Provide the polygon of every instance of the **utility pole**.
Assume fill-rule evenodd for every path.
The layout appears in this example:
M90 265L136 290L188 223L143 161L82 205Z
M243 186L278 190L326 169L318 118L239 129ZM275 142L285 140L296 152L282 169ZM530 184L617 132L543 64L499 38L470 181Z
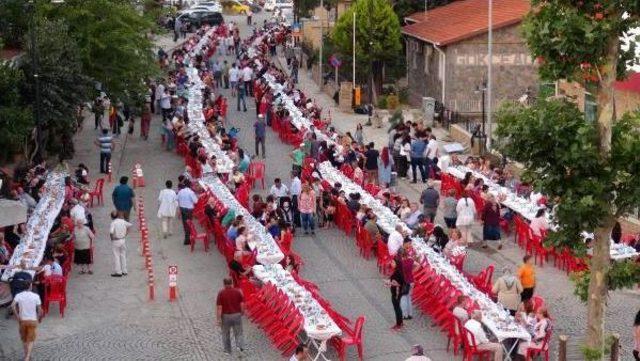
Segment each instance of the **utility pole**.
M492 66L493 44L493 31L492 27L493 23L493 18L492 14L493 8L493 0L488 0L488 60L487 83L487 99L488 97L487 106L487 138L486 142L487 150L491 152L492 146L492 87L493 83L492 74Z
M354 8L353 14L352 47L352 86L355 90L356 82L356 13Z
M323 71L323 40L324 42L323 35L323 21L321 17L320 18L320 36L319 57L319 64L320 87L321 89L324 84ZM323 0L320 0L320 5L321 13L324 8L324 4Z
M35 148L31 158L32 162L35 159L40 162L43 152L42 138L43 128L42 121L40 116L41 114L41 94L39 80L39 75L36 32L37 26L36 22L37 12L37 8L35 0L31 0L29 3L31 8L30 31L30 38L32 69L32 73L35 90L35 103L33 109L33 115L35 126Z

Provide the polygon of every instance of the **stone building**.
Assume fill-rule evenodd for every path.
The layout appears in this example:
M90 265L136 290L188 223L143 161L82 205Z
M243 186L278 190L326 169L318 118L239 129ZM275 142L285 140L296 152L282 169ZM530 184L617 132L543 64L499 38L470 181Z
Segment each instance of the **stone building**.
M408 84L411 104L419 105L424 97L432 97L441 102L448 109L462 113L475 113L481 111L481 96L474 91L477 87L481 87L487 76L488 60L488 9L486 0L461 0L424 12L414 13L404 19L406 24L401 31L405 35ZM526 93L537 94L539 86L536 67L520 34L520 23L531 7L528 0L502 0L493 2L493 54L492 58L493 70L493 104L497 105L504 100L516 100Z

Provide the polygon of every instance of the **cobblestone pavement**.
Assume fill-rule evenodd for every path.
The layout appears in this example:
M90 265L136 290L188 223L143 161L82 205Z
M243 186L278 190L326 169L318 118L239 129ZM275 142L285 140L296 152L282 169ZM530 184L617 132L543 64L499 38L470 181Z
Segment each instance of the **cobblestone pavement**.
M39 328L39 336L34 349L34 360L234 360L278 360L283 359L273 348L262 332L249 322L244 323L247 348L244 354L225 357L222 351L219 330L214 325L214 297L228 271L222 256L214 249L207 254L200 249L191 254L182 244L180 225L174 225L174 235L166 239L159 237L160 225L155 215L157 194L162 189L165 179L176 179L184 165L176 154L164 151L160 144L160 122L157 117L153 119L150 141L143 141L138 136L138 127L134 135L121 137L113 159L114 174L129 175L135 163L140 162L145 172L146 187L136 189L144 198L146 213L151 230L153 265L157 281L156 301L148 302L144 266L137 246L139 238L135 231L128 239L129 276L118 279L109 277L112 265L110 246L106 232L111 208L110 195L114 182L105 187L106 205L92 208L98 230L94 275L71 274L68 289L69 298L65 318L61 318L54 306ZM388 288L384 288L374 260L366 261L359 256L353 239L334 229L319 230L315 236L297 235L293 248L305 260L301 275L319 285L322 295L333 304L338 311L352 319L365 314L365 360L405 360L412 344L422 343L428 356L435 361L453 360L453 355L446 353L446 338L431 325L431 320L417 312L413 320L407 322L404 330L398 333L388 330L394 321ZM564 274L549 265L538 270L539 284L537 292L547 300L556 323L555 334L579 335L583 332L586 310L572 295L572 284ZM631 346L630 326L640 298L633 292L616 292L611 295L607 317L608 329L621 333L626 356ZM276 177L289 181L291 147L281 143L273 131L267 131L267 189ZM473 274L491 263L517 265L523 251L508 241L502 252L471 250L464 267ZM253 138L252 125L255 118L255 105L250 98L248 112L236 112L234 98L229 98L229 124L240 128L240 145L253 155ZM77 153L72 165L82 161L89 166L93 178L97 177L98 155L92 139L98 134L93 130L93 119L87 118L84 131L77 137ZM22 354L15 320L0 319L0 360L18 360ZM168 303L167 265L179 265L178 285L179 297L178 302ZM397 190L415 200L422 187L401 182ZM355 350L349 350L349 359L355 359ZM335 354L329 351L328 356L335 360ZM256 20L261 23L264 15L259 15ZM243 34L248 29L242 25Z

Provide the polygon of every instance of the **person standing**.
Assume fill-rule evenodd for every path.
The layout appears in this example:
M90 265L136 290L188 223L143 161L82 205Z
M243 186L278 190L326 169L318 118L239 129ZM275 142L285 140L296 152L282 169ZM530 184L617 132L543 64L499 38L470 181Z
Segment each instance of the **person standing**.
M111 274L112 277L121 277L127 275L126 246L126 242L125 239L132 224L124 220L119 212L113 211L111 214L112 221L110 227L110 236L112 243L112 249L114 257L114 273Z
M447 228L452 229L456 228L457 213L456 209L457 205L457 201L455 197L456 193L456 189L449 189L443 203L443 217Z
M172 188L172 181L168 179L165 183L166 188L160 191L158 198L159 205L158 212L158 216L161 220L162 234L165 239L167 238L167 235L172 235L172 221L176 214L176 210L178 206L177 194Z
M112 200L115 207L118 213L122 218L129 222L130 216L130 212L132 208L135 210L135 204L134 200L135 194L133 190L127 185L128 177L122 176L117 187L115 187L112 193Z
M259 154L259 147L261 147L262 153L262 158L265 159L266 157L265 148L266 128L266 124L264 119L264 115L260 114L257 120L254 124L255 142L255 152L256 158Z
M223 62L222 71L222 75L224 87L225 89L229 89L229 75L230 67L227 60L224 60Z
M294 55L291 61L291 72L290 72L293 83L296 84L298 83L298 75L300 64L297 57L295 56Z
M237 110L239 113L241 102L243 107L243 111L246 112L247 110L245 98L246 94L246 90L244 85L239 83L237 87Z
M163 120L170 119L171 119L171 112L172 108L171 99L171 95L168 88L166 88L161 96L160 101L160 105L162 113Z
M198 199L195 193L190 187L190 182L186 181L177 194L177 199L181 214L181 218L183 226L184 232L184 245L190 245L190 232L187 221L190 221L192 218L193 210Z
M304 150L305 146L305 143L301 143L298 148L294 149L294 151L289 155L292 159L292 170L298 174L302 173L303 164L306 154Z
M466 191L464 191L462 197L458 201L456 207L457 218L456 221L456 226L460 231L462 235L463 241L468 244L473 243L473 237L471 231L474 221L476 214L476 210L474 202L468 195Z
M423 206L423 213L425 217L427 217L432 224L436 216L439 203L439 199L440 195L438 191L434 188L434 184L433 180L429 179L427 183L427 187L421 194L420 198L420 202Z
M232 279L226 277L223 282L224 288L218 293L216 301L216 310L217 322L222 330L222 338L225 354L231 354L231 337L230 333L233 328L233 330L237 348L242 352L244 349L244 345L242 323L242 316L244 312L244 297L241 291L233 287Z
M74 248L74 264L81 266L80 274L93 274L92 269L92 245L95 237L92 231L86 226L82 220L76 219L73 231L74 235L74 242L73 240Z
M412 285L414 281L413 277L414 263L413 259L403 247L398 253L400 256L401 263L405 284L405 285L401 291L401 295L400 304L403 315L403 319L408 320L412 319L413 310L412 306L411 293Z
M308 234L309 228L311 233L313 236L315 233L315 227L314 216L316 208L316 196L314 192L309 185L306 183L302 186L302 190L299 197L299 211L301 216L303 229L304 229L304 234Z
M378 160L378 180L380 185L384 187L389 187L391 184L392 173L394 165L393 159L388 147L383 147Z
M439 148L438 143L435 136L432 134L430 134L426 149L426 155L425 159L426 163L425 170L430 178L433 173L435 176L435 169L437 165L438 161L439 153Z
M17 317L19 324L19 332L21 340L23 344L24 352L24 360L29 361L31 356L33 345L35 341L38 324L43 316L40 296L36 293L32 292L32 287L30 283L28 289L25 290L15 295L11 305L13 312Z
M508 266L503 266L503 274L494 284L492 288L492 293L497 294L498 302L503 305L506 309L510 311L511 315L514 316L520 304L520 300L523 289L522 285L519 279L514 276L510 267Z
M301 218L299 208L299 198L302 191L302 184L297 172L292 170L291 175L291 182L289 190L291 197L291 203L293 222L296 228L301 226Z
M115 144L112 136L109 135L109 129L102 129L101 131L102 135L98 137L98 138L94 143L99 147L100 151L100 173L104 174L108 174L109 170L109 165L111 158L112 152L115 147Z
M392 274L389 279L385 281L385 285L390 288L391 294L391 298L394 311L395 315L395 325L391 329L395 331L400 330L403 326L403 321L401 305L400 301L401 297L401 292L404 287L405 283L404 276L402 270L402 265L400 257L396 255L393 260L392 265L394 269Z
M245 93L246 96L251 97L253 96L253 88L252 86L253 72L252 68L251 68L248 63L242 70L242 79L244 83L244 87Z
M366 150L364 154L365 158L365 168L367 172L368 181L366 182L376 184L378 180L378 161L379 153L374 147L374 143L372 142L366 146Z
M521 301L524 302L529 300L532 298L534 291L536 282L535 273L535 269L533 265L533 257L530 255L525 255L523 258L523 263L518 270L517 275L520 281L523 288L521 295Z
M92 111L94 114L94 118L95 128L93 129L97 130L101 125L101 119L103 115L104 111L104 108L102 99L99 95L94 101L92 107Z
M236 96L237 88L238 83L239 71L235 63L234 62L229 70L228 69L229 84L231 88L231 96L235 97Z
M143 140L148 140L149 131L151 119L151 113L150 104L148 103L143 104L143 108L141 116L140 131L140 135Z
M423 182L426 182L427 175L425 169L424 165L425 161L424 154L425 154L426 144L424 140L419 137L411 142L410 147L410 160L413 177L412 183L417 183L417 170L419 170Z
M251 26L252 25L252 21L253 11L252 13L251 9L247 9L246 13L247 21L247 25Z
M502 249L500 229L500 208L493 195L489 194L484 207L482 215L483 229L483 248L487 248L487 240L498 241L498 250Z

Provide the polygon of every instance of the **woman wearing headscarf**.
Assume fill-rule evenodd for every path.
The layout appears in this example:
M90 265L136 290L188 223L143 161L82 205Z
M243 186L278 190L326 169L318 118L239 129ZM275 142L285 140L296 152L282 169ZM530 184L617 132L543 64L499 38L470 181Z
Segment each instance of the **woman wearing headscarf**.
M391 174L393 169L394 163L389 150L387 146L383 147L379 158L378 159L378 181L380 185L386 186L390 185L391 181Z
M497 295L498 302L502 304L505 308L509 310L512 316L514 316L519 306L521 299L520 295L523 291L523 287L518 278L514 276L510 267L508 266L504 266L502 272L502 276L498 278L491 291Z

